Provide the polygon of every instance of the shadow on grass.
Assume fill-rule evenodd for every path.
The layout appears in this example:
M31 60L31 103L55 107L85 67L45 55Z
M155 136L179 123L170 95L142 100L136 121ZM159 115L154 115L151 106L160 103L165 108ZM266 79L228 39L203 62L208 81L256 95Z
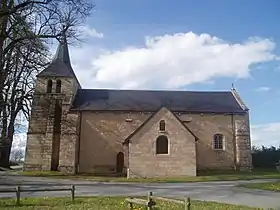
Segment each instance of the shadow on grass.
M22 203L19 207L15 205L15 199L0 199L0 208L4 210L11 209L73 209L81 209L104 210L113 209L124 210L129 208L126 202L124 202L125 197L110 197L77 197L74 203L68 198L26 198L22 199ZM222 210L226 209L231 210L245 210L254 209L249 207L244 206L224 204L215 202L199 201L192 200L192 210L204 210L213 209ZM162 201L156 201L158 205L154 209L162 210L183 209L184 205ZM135 208L140 209L144 209L143 206L135 205ZM145 199L144 197L139 197Z
M16 204L16 199L7 198L1 199L0 204L0 209L3 207L48 207L63 206L76 205L80 205L88 202L87 201L87 200L82 198L82 197L77 198L74 202L70 198L64 197L66 198L22 198L19 205Z

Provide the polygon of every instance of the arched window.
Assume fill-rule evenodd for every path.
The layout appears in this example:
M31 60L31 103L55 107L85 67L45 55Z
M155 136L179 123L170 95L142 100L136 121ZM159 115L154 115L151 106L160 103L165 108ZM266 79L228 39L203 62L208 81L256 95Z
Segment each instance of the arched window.
M162 135L163 136L159 136L156 140L156 154L168 154L168 139L167 137Z
M47 93L51 93L52 91L52 80L48 80L47 85Z
M223 149L223 140L224 138L222 134L215 134L213 138L213 145L214 149L221 150Z
M166 127L165 129L165 121L163 120L161 120L159 124L159 130L161 131L165 131Z
M61 80L57 80L56 83L56 93L61 93Z

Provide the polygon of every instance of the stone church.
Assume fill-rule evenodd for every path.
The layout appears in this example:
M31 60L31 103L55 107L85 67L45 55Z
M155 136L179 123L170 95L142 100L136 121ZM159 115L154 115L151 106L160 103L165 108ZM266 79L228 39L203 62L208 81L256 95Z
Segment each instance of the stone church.
M196 176L198 171L206 169L213 170L251 170L252 166L249 118L249 111L234 88L228 91L178 91L144 90L92 89L83 89L80 84L71 66L66 38L63 38L51 63L48 67L37 75L37 79L29 124L24 171L59 171L70 174L80 173L87 174L112 175L123 175L128 177L167 177Z

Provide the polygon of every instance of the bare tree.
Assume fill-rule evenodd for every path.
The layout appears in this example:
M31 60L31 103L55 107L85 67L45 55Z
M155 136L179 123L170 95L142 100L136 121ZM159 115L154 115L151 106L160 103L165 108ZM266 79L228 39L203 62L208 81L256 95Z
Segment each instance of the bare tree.
M23 161L24 157L24 150L21 148L18 147L16 148L12 151L10 160L15 162L17 163L21 163L19 162Z
M15 130L15 121L18 113L23 112L27 120L29 118L30 108L34 87L34 77L47 63L48 52L46 46L52 38L58 39L62 33L66 33L69 38L79 40L79 34L78 27L91 12L93 5L87 0L39 0L35 1L27 0L2 0L0 4L0 121L0 166L9 167L9 158Z
M4 103L2 112L1 151L0 165L5 167L9 167L9 158L14 135L15 131L16 119L19 113L22 112L28 120L30 112L30 107L34 89L35 81L35 77L38 72L48 63L46 59L45 60L47 51L44 45L36 44L38 45L31 45L26 39L25 43L19 43L14 47L10 57L6 61L9 66L9 73L5 81L4 86L4 90L3 95Z
M63 30L67 31L68 36L78 39L78 33L77 26L80 25L91 12L94 6L89 0L16 0L18 1L10 0L1 0L0 7L0 92L3 92L4 83L9 74L9 69L5 64L6 56L11 54L11 52L17 43L21 43L27 40L30 42L37 41L38 38L43 39L47 42L51 38L57 38L61 35L62 31L61 25L64 25ZM2 111L4 102L1 93L0 96L0 116Z

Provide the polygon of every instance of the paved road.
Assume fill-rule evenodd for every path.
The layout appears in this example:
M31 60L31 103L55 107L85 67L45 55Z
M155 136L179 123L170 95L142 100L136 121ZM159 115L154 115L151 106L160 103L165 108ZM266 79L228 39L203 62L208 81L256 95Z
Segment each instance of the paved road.
M103 195L114 196L118 195L127 196L147 195L147 191L151 191L156 195L162 196L179 197L189 196L193 199L222 202L225 203L246 205L254 207L269 208L280 208L280 193L271 192L241 188L240 188L235 185L256 182L266 182L274 180L234 181L212 182L196 183L112 183L114 182L107 183L88 181L79 181L34 177L30 177L15 175L10 175L0 174L0 189L10 187L10 185L23 185L32 188L37 188L46 185L67 185L76 184L76 193L78 196ZM22 193L22 197L34 196L63 196L71 194L67 192L33 192L31 193ZM1 193L0 197L15 197L14 193Z

